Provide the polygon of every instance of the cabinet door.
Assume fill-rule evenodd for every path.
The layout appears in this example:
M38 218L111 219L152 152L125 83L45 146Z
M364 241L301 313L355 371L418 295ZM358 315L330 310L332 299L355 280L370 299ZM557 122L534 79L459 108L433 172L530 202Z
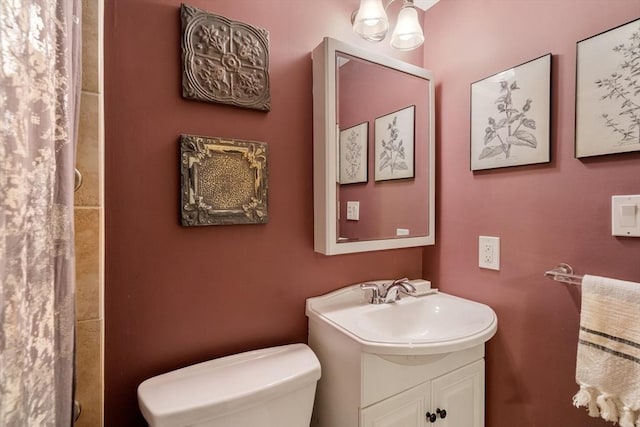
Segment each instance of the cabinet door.
M431 406L426 409L432 413L438 409L446 411L446 415L443 419L439 413L435 424L439 427L484 427L484 360L480 360L432 380L432 394L433 398Z
M430 390L427 383L408 390L362 410L360 426L363 427L425 427L425 409L426 405L430 400Z

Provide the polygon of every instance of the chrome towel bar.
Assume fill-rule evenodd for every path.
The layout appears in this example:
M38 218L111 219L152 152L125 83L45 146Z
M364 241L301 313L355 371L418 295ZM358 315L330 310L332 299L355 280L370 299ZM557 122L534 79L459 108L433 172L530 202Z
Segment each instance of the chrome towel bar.
M552 269L544 273L545 277L561 282L581 286L582 282L583 276L579 275L575 275L572 267L565 263L561 263Z

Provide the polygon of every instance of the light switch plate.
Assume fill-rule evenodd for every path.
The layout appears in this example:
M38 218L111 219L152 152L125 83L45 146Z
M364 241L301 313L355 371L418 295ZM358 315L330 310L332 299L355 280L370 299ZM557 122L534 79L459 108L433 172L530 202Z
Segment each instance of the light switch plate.
M482 268L496 270L500 270L500 241L499 237L483 236L479 236L479 267Z
M640 195L617 195L612 197L612 235L616 236L635 237L640 237Z

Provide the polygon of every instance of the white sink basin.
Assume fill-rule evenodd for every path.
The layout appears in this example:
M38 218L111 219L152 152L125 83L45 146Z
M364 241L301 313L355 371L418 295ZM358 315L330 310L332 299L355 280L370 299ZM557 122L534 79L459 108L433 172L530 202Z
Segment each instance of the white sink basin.
M447 353L462 350L484 343L494 335L497 329L497 318L494 311L486 305L440 292L416 297L404 296L397 302L385 304L369 304L367 294L357 284L328 294L308 299L306 306L306 313L310 320L322 322L360 343L365 352L380 354L400 354L411 355Z

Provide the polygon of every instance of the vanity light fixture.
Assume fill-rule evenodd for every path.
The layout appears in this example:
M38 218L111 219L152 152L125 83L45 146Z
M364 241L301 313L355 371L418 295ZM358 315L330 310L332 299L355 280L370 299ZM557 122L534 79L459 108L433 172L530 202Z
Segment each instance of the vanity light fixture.
M386 12L381 0L360 0L360 9L352 15L353 30L367 41L378 42L385 38L389 27L389 23ZM418 19L417 11L414 4L414 0L403 0L403 5L398 15L397 22L392 34L390 43L393 48L400 50L411 50L417 48L423 44L424 40L423 30ZM394 0L390 0L386 7L387 9Z
M353 30L367 41L378 42L384 39L389 28L389 24L387 16L381 0L361 0L359 9L355 13L355 17L352 17Z
M396 49L401 50L412 50L422 45L424 41L423 31L418 20L418 15L412 0L404 0L404 3L399 13L396 26L395 27L391 37L391 46Z

